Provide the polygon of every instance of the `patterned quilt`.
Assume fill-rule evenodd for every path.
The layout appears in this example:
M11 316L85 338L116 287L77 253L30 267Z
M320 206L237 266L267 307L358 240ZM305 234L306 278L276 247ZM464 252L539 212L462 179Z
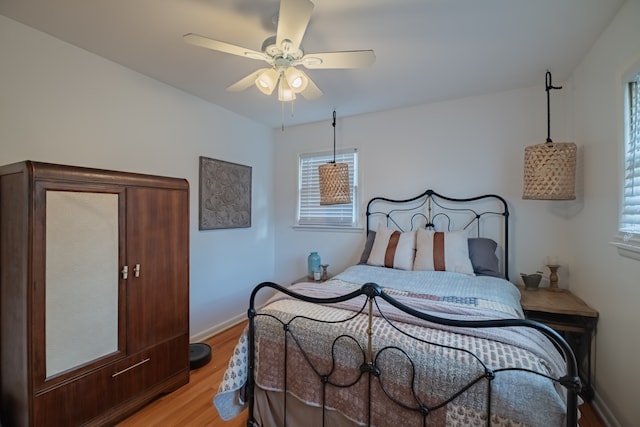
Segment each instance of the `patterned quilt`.
M281 391L285 388L282 357L284 343L282 322L287 323L295 340L287 340L288 356L286 388L290 394L312 406L322 405L323 395L320 381L313 387L311 379L326 376L331 384L324 398L324 407L338 411L358 424L365 424L368 414L368 392L376 403L372 412L373 425L422 425L422 417L418 412L399 411L394 400L407 407L416 408L419 401L427 407L436 408L455 391L484 374L485 365L496 371L504 368L529 369L549 376L560 377L564 362L551 343L538 332L527 328L509 328L463 329L437 325L408 315L380 299L373 320L373 352L381 372L377 385L369 390L367 381L357 379L366 357L368 321L367 314L355 314L367 304L364 296L331 307L296 301L278 294L261 309L259 313L277 317L280 321L265 317L256 322L256 385L265 390ZM491 277L472 277L458 273L406 271L360 265L352 267L325 283L300 283L289 289L305 295L322 298L344 295L369 282L375 282L398 301L422 312L451 319L480 320L523 317L517 288L509 282ZM516 370L499 373L492 383L492 426L523 425L540 426L563 425L565 408L563 395L548 378ZM247 337L245 333L239 341L213 401L222 419L230 419L241 412L245 404L241 399L247 373ZM480 381L445 407L433 411L428 418L428 425L486 425L486 381ZM333 322L321 323L311 319Z

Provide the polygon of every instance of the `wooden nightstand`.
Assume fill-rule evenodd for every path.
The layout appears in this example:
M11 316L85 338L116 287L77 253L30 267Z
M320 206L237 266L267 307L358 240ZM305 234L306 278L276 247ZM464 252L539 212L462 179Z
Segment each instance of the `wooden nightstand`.
M579 298L568 291L550 291L544 287L536 290L526 290L520 286L521 304L526 318L543 323L560 333L571 346L575 354L583 386L581 394L585 400L592 400L593 392L591 381L592 365L592 339L595 333L599 313Z
M305 275L305 276L299 278L291 282L292 285L298 283L304 282L317 283L322 283L325 281L330 279L330 276L328 279L324 280L316 280L312 279Z

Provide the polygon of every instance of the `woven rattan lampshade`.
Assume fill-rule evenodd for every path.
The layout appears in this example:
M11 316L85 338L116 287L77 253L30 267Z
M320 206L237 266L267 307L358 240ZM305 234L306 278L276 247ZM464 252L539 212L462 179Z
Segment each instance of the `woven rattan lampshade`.
M577 148L575 143L569 142L548 142L526 147L524 161L524 184L523 199L554 200L575 200L575 179Z
M547 93L547 136L546 143L529 146L525 148L524 167L524 182L523 199L550 200L575 200L575 179L577 151L576 144L571 142L554 143L550 136L550 91L554 89L562 89L562 86L553 86L551 73L547 70L545 78L545 89Z
M335 163L336 143L335 129L336 125L336 112L334 109L333 114L333 161L318 167L320 192L320 205L325 205L346 204L351 203L349 176L348 165L345 163Z
M320 205L347 204L351 202L348 165L344 163L336 163L332 162L319 166L320 201Z

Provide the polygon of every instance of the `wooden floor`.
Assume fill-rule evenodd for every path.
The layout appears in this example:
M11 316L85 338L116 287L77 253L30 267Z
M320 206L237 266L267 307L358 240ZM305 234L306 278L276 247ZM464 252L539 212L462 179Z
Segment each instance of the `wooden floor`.
M222 379L226 366L245 324L242 323L215 336L206 341L212 348L212 359L208 364L191 372L189 383L172 393L159 398L128 418L117 426L122 427L150 427L154 426L171 427L175 426L186 427L235 427L246 426L247 418L246 412L228 422L221 420L212 402L213 398Z
M244 323L227 330L213 337L205 342L212 347L212 360L203 367L192 371L189 384L168 395L159 398L128 418L117 426L122 427L150 427L154 426L171 427L175 426L184 427L237 427L246 426L247 416L245 412L231 421L226 422L220 419L212 403L212 399L222 378L227 363L232 353L241 332L244 327ZM582 405L580 409L582 413L579 427L606 427L590 405Z

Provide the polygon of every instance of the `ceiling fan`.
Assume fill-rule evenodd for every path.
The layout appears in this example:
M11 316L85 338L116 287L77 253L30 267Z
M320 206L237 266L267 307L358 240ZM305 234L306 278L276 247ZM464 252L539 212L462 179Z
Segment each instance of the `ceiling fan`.
M259 69L228 87L228 91L242 91L255 84L260 91L269 96L278 86L278 100L283 101L293 101L298 93L310 100L321 96L322 92L306 73L296 67L300 65L308 69L344 69L365 67L374 63L375 57L373 50L362 50L304 54L300 46L315 5L309 0L281 0L276 35L265 40L260 51L253 50L191 33L183 35L185 42L198 46L239 56L266 61L271 66Z

